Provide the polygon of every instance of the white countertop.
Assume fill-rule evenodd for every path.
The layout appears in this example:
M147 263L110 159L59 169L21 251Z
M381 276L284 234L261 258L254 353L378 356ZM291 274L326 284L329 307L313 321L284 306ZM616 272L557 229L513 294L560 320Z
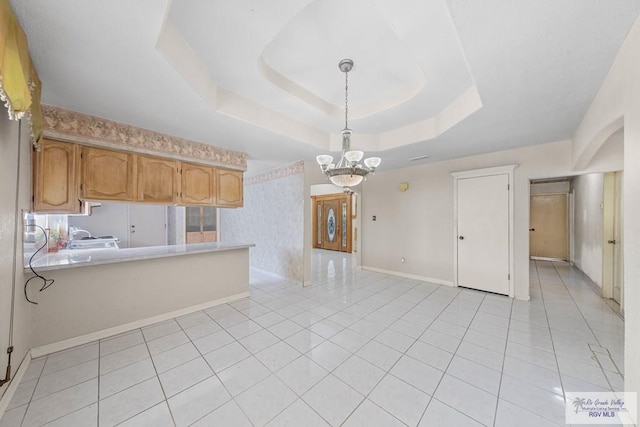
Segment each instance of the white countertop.
M215 242L211 243L192 244L120 249L86 249L64 250L54 253L49 253L38 257L33 261L32 266L37 271L48 271L114 263L134 261L177 256L242 249L256 246L251 244L232 242ZM25 261L25 271L29 271L28 257Z

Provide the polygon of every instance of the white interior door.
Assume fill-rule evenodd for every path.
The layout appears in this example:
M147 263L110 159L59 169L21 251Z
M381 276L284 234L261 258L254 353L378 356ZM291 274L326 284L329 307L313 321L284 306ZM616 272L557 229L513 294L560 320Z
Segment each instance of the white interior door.
M129 221L130 225L129 236L129 247L133 248L137 247L158 246L167 245L166 213L166 206L161 205L129 204Z
M623 182L622 172L615 172L615 208L613 230L614 237L613 260L613 299L622 306L623 290L623 237L622 230L623 218L622 214L623 204L622 198Z
M457 268L458 286L462 286L507 295L509 294L509 174L499 174L495 175L458 179L457 184Z

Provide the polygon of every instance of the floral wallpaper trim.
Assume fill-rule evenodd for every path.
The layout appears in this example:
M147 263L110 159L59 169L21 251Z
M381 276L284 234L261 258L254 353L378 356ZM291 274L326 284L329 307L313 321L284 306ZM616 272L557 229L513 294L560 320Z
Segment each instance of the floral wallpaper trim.
M293 175L304 174L304 160L299 160L301 161L294 162L281 167L270 169L252 176L246 176L244 182L246 186L261 183Z
M42 105L45 136L70 139L77 142L115 147L126 148L136 151L159 154L168 154L184 160L193 160L245 171L247 167L247 157L246 153L222 148L120 123L105 119L48 105Z

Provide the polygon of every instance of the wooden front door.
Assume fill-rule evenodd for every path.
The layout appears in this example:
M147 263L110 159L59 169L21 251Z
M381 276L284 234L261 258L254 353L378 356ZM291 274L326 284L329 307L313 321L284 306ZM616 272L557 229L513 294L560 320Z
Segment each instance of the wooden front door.
M337 194L330 194L332 195L312 196L313 202L313 247L316 248L333 250L351 253L352 249L352 223L351 198L349 195Z
M530 256L535 257L551 258L564 260L568 260L568 213L567 194L537 194L531 196L530 211Z
M323 202L323 236L322 249L336 250L339 251L341 248L341 226L340 205L339 200L327 200Z

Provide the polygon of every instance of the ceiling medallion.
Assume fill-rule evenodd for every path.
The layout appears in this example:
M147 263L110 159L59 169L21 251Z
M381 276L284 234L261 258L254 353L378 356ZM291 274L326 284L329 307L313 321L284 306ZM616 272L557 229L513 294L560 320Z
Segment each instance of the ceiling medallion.
M350 59L344 59L338 63L341 72L345 73L345 126L342 132L342 154L338 163L334 164L332 155L318 155L316 159L322 171L330 180L336 186L343 187L346 191L350 191L350 187L356 186L361 183L368 174L374 172L381 162L380 157L371 157L364 159L364 165L357 163L363 158L364 154L362 151L351 151L351 136L352 132L348 127L348 73L352 70L354 62Z

